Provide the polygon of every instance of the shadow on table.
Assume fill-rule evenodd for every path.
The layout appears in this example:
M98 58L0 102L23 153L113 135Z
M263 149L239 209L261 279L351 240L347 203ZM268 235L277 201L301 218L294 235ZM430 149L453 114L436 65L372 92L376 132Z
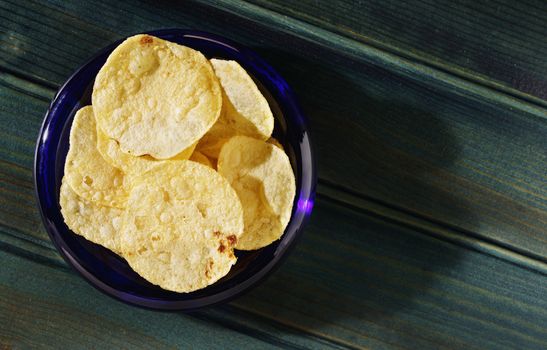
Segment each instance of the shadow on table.
M443 178L458 157L461 148L445 121L436 114L429 100L431 92L424 88L415 88L414 83L397 78L390 73L369 65L353 66L355 62L345 62L350 69L339 69L339 62L333 62L334 69L285 52L256 49L288 80L298 97L303 109L309 118L318 155L319 176L324 186L342 187L358 196L368 197L368 192L381 193L385 205L423 217L428 213L441 212L454 222L465 220L472 226L476 219L466 208L465 199L454 197L446 186L449 181ZM386 333L394 329L397 337L416 336L419 324L405 324L400 315L415 312L428 297L433 284L448 270L455 269L459 259L458 248L401 224L392 224L380 217L356 212L344 205L338 206L321 194L320 189L312 221L298 247L285 266L260 287L235 302L247 309L255 309L285 323L300 325L305 328L336 332L363 335L373 332ZM409 201L419 203L419 213L414 213L408 206ZM446 343L444 339L429 335L431 341ZM405 198L406 209L399 208L399 200Z

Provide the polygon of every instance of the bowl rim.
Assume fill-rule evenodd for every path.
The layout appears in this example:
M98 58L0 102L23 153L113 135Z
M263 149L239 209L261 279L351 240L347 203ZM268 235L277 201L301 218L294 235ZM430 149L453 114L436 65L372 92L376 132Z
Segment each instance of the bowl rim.
M33 172L34 192L43 225L55 247L67 264L76 271L85 281L104 294L130 305L148 309L164 311L189 311L222 303L229 301L249 291L262 282L277 269L288 256L302 235L303 230L309 221L315 198L317 179L316 159L312 140L310 136L308 120L302 112L295 95L291 88L272 66L252 50L243 45L219 35L204 31L178 28L165 28L131 34L113 42L99 50L75 70L56 92L44 116L37 138L34 155ZM266 67L268 71L275 79L283 84L283 90L285 97L283 103L278 103L290 109L293 115L298 117L301 123L305 128L306 140L310 158L308 167L302 167L301 177L306 178L307 186L307 198L300 222L289 243L280 247L281 251L275 254L270 261L260 268L257 272L238 284L222 290L215 294L204 296L198 299L172 300L155 299L122 291L106 283L89 271L76 260L73 252L64 240L61 233L50 227L42 185L42 181L47 185L39 165L43 158L42 149L45 141L44 134L55 115L53 110L64 102L60 99L70 83L86 68L105 53L110 52L128 37L138 34L147 34L160 37L170 34L175 35L188 36L215 42L220 45L227 46L235 50ZM293 209L293 213L286 229L288 229L298 209ZM279 242L284 241L282 236ZM299 188L297 187L297 197Z

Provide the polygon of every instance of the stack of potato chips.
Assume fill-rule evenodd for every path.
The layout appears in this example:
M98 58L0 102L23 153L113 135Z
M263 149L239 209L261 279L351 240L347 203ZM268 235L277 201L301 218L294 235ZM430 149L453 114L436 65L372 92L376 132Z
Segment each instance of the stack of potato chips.
M136 272L149 281L165 289L180 292L189 292L206 287L226 275L237 261L233 249L252 250L267 246L281 237L290 219L295 193L295 178L289 159L278 142L270 137L274 127L274 119L268 103L249 75L237 62L217 59L207 60L199 51L147 35L137 35L127 39L114 50L96 77L91 106L84 107L75 114L70 135L70 142L60 194L61 211L68 226L72 231L121 255Z

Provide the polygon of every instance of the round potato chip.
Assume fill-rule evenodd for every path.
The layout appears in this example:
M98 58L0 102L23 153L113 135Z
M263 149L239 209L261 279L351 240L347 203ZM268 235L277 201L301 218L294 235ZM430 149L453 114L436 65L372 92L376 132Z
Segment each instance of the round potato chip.
M134 175L135 174L141 174L149 170L159 162L162 161L148 155L134 156L123 152L120 147L118 142L110 138L97 125L97 147L104 159L114 166L122 170L126 174ZM178 155L169 160L183 160L188 159L193 152L197 144L195 142L191 147L178 154Z
M233 247L243 231L243 214L240 202L235 192L226 180L211 168L192 161L170 161L162 163L135 180L134 186L130 194L121 232L122 253L132 268L145 279L165 289L180 292L190 292L210 285L228 273L236 258L233 253Z
M77 195L68 184L66 178L63 178L60 190L60 200L61 212L65 222L70 229L75 233L82 236L88 240L101 245L120 255L120 247L119 232L122 221L123 210L122 209L105 206L85 200Z
M70 145L65 164L65 176L68 183L74 191L81 197L89 201L104 205L123 208L127 199L127 193L124 183L124 173L109 163L102 157L97 148L97 138L96 125L93 108L89 105L80 109L75 115L70 134Z
M244 233L239 240L236 249L251 250L266 246L281 237L290 219L295 193L295 179L289 159L282 149L260 140L244 136L235 136L225 143L220 153L217 166L219 173L225 177L236 191L243 205L245 227Z
M219 80L223 91L223 110L218 120L203 138L199 149L205 149L209 156L217 158L223 143L233 136L244 135L263 140L267 140L271 136L274 126L274 119L269 104L247 72L235 61L212 59L210 61Z
M213 168L213 165L211 161L204 155L200 152L199 151L195 151L190 157L189 160L197 162L207 166L211 168Z
M236 61L230 60L211 59L210 61L219 80L224 93L223 96L223 102L225 109L222 120L224 122L235 129L240 134L250 136L256 138L265 140L270 137L274 127L274 122L273 115L267 101L249 75Z
M93 104L98 123L107 136L118 141L122 151L135 156L150 155L158 159L167 159L173 157L197 142L217 120L221 111L222 99L219 83L208 60L199 52L190 48L147 35L137 35L127 39L112 52L96 77L92 97Z

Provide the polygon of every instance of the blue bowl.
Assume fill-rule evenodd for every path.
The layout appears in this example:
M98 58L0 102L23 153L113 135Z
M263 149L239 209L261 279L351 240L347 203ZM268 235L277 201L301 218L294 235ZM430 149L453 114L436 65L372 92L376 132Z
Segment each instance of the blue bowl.
M254 77L259 87L268 100L275 117L274 137L282 143L290 159L297 180L297 190L291 219L281 239L265 248L251 252L236 251L238 261L228 275L205 289L185 294L166 291L144 280L130 268L126 261L110 251L71 232L64 223L59 206L59 190L64 171L64 164L69 145L69 133L75 112L83 106L91 104L91 93L95 77L111 52L122 40L105 48L73 74L61 88L53 100L44 120L37 142L35 156L34 173L36 193L44 225L52 241L65 260L72 266L90 283L104 293L127 303L144 307L163 310L190 310L226 301L248 290L261 281L278 266L294 245L310 215L315 195L316 177L315 163L306 120L299 108L293 92L279 74L254 52L222 37L204 32L176 29L167 29L148 32L149 34L199 50L209 58L213 57L236 60Z

